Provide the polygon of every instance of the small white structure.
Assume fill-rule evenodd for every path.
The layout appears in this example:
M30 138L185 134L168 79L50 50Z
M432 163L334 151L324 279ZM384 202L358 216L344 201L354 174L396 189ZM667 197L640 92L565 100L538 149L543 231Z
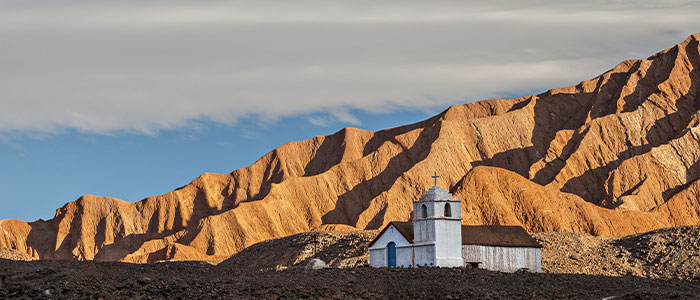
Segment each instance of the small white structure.
M512 272L524 269L534 272L541 272L541 245L520 226L473 226L461 225L461 202L453 199L451 194L436 185L423 194L413 205L413 222L390 222L369 245L369 264L374 267L421 267L425 266L448 267L460 267L465 266L482 268L495 271Z

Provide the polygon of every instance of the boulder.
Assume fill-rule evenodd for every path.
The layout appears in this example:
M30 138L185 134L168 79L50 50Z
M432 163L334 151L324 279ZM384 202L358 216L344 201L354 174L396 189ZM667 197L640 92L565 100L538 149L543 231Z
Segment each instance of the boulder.
M309 270L313 269L314 270L322 269L325 268L326 265L324 261L320 259L316 258L309 260L305 267L305 269Z

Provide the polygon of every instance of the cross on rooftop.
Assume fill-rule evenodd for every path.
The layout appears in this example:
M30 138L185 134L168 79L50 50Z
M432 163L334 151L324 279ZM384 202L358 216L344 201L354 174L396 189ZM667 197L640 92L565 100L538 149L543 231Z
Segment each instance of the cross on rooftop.
M430 177L434 178L434 186L437 186L437 178L439 178L439 177L435 171L435 174L432 176Z

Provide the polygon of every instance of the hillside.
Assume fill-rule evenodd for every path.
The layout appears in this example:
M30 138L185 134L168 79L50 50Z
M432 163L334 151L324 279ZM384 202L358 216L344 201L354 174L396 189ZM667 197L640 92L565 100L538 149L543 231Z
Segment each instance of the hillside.
M245 249L219 264L221 266L231 268L253 270L281 270L293 267L304 267L311 258L318 258L324 261L328 267L341 268L364 266L368 265L368 254L367 247L370 241L377 235L378 231L374 230L364 231L333 231L307 232L261 242L253 245Z
M544 273L556 273L613 276L632 276L652 278L664 278L690 280L700 280L700 226L667 228L623 237L598 237L583 233L551 232L538 233L534 235L542 246L542 269ZM290 268L303 268L311 258L321 258L331 268L342 268L364 266L368 265L368 254L367 247L378 231L353 231L349 232L327 231L302 233L286 237L261 242L247 248L218 265L222 268L252 270L282 270Z
M535 235L543 246L543 269L551 273L573 273L594 275L617 276L628 275L655 278L671 278L689 280L700 280L700 226L661 229L650 232L617 238L591 236L584 233L539 233Z
M16 220L0 220L0 247L15 249L36 258L141 262L196 259L220 261L257 242L311 230L322 225L342 224L352 229L376 229L393 220L408 220L412 201L432 185L428 176L437 170L441 184L463 202L464 224L519 224L532 232L551 231L583 232L603 236L621 236L665 227L700 224L699 140L700 33L675 46L645 59L627 60L599 76L571 87L553 89L541 94L513 99L494 99L453 106L438 115L418 123L376 132L347 128L332 135L283 144L248 167L225 174L204 174L178 190L132 203L112 198L86 195L58 209L53 219L28 222Z

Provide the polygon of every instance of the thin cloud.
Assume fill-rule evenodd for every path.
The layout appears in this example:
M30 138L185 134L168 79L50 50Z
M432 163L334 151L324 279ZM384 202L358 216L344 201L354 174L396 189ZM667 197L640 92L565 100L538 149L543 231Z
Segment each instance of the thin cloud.
M341 122L348 123L354 125L360 125L361 123L357 117L350 113L345 111L337 111L330 113Z
M321 127L328 127L331 122L331 120L327 117L315 115L306 118L307 121L312 124Z

